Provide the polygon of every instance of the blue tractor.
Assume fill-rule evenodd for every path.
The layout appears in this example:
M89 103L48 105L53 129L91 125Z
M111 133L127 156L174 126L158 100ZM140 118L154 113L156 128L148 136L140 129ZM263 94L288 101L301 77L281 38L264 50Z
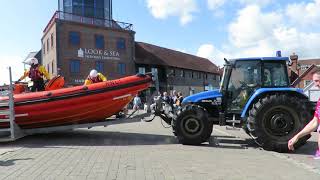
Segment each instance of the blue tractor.
M200 144L208 140L211 135L214 123L221 126L228 125L243 128L246 133L254 139L257 144L267 150L282 152L288 152L287 144L288 140L305 126L312 117L313 105L309 102L308 97L304 95L301 89L294 88L290 87L287 68L287 64L289 64L289 58L285 57L262 57L260 58L248 58L234 59L229 61L225 59L224 73L221 82L220 89L198 93L184 98L181 109L171 112L170 114L168 110L156 111L156 114L172 125L173 131L180 143L184 144L195 145ZM309 135L301 139L296 148L304 144L310 136Z

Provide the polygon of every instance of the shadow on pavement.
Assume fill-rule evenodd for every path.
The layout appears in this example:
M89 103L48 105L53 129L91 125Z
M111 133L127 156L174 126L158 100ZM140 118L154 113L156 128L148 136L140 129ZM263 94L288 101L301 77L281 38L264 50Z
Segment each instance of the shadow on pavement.
M318 143L314 141L307 141L307 143L301 147L296 150L292 152L292 154L309 155L314 155L318 147Z
M89 130L77 130L73 131L69 131L46 134L31 135L18 140L14 142L6 143L4 144L8 146L36 148L43 148L45 147L52 148L56 146L64 146L64 148L71 146L121 146L144 145L150 145L173 144L177 144L178 142L174 136L165 135L143 134L138 133L116 132L112 132Z
M4 161L1 161L0 159L0 166L10 166L15 165L15 162L18 161L25 160L29 160L33 158L25 158L23 159L12 159Z
M210 146L218 148L235 149L246 149L250 148L257 149L261 149L262 151L262 148L256 144L254 140L250 138L244 140L242 139L238 139L237 137L233 136L211 136L209 143L209 147ZM318 146L318 143L314 141L307 141L307 143L299 148L293 152L291 153L293 154L310 155L314 155L316 150Z
M74 131L68 131L44 134L31 135L18 140L14 142L4 143L5 146L17 147L40 148L61 148L58 146L62 146L62 148L74 148L70 146L124 146L147 145L154 145L175 144L179 144L178 140L172 135L147 134L135 133L107 131L83 130L79 129ZM199 146L218 148L241 149L254 148L259 148L252 139L247 139L243 140L233 136L218 136L212 135L210 139L209 138L209 143L205 143Z
M246 139L240 139L234 136L212 136L209 141L209 146L218 148L233 149L246 149L250 148L259 149L261 148L255 143L253 139L250 138Z
M175 144L179 144L178 140L172 135L149 134L139 133L119 132L111 131L85 130L80 129L73 131L65 131L53 133L32 135L23 138L13 142L5 143L0 143L4 147L16 147L39 148L69 148L73 149L72 145L73 146L124 146L147 145L156 145ZM209 142L201 145L203 147L221 148L232 149L262 149L250 138L244 139L233 136L223 135L224 136L215 135L213 134L209 140ZM313 155L317 146L317 142L310 141L293 153L296 154Z

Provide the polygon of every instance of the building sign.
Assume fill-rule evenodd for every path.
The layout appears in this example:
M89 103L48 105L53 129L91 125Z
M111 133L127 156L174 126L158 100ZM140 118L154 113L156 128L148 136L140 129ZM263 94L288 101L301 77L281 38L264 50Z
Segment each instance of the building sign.
M98 60L120 60L120 53L116 51L110 50L93 49L89 48L80 48L77 53L79 58L93 59Z

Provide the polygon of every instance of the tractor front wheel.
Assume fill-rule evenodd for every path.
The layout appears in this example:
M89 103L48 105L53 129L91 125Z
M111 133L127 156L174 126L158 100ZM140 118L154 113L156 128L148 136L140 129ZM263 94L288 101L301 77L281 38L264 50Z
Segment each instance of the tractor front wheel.
M248 124L248 131L255 140L257 144L261 146L266 150L281 152L287 152L288 150L287 144L289 139L293 137L296 134L307 124L311 117L310 110L309 112L307 101L304 100L297 97L290 97L285 94L277 94L273 95L269 95L261 99L253 105L252 109L249 111ZM308 135L300 139L301 140L296 144L296 148L297 148L306 142L310 135Z
M178 116L173 122L173 129L180 143L190 145L197 145L202 143L206 141L210 136L212 132L212 123L209 122L207 113L203 108L196 106L189 106L191 107L186 107Z

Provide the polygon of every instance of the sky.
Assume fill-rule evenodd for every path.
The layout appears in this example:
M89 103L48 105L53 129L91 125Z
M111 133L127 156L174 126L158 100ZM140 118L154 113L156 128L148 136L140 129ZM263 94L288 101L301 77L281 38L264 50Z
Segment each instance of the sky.
M136 41L149 43L160 46L207 58L216 64L221 66L224 58L275 56L276 50L281 50L284 57L296 52L300 59L320 58L320 0L113 0L113 19L119 21L133 24L133 29L136 33L135 37ZM23 66L22 62L29 52L40 50L43 30L58 7L57 0L10 0L2 3L3 7L0 13L0 19L3 24L0 29L0 84L8 81L8 71L5 67L12 66L14 81L23 73Z

